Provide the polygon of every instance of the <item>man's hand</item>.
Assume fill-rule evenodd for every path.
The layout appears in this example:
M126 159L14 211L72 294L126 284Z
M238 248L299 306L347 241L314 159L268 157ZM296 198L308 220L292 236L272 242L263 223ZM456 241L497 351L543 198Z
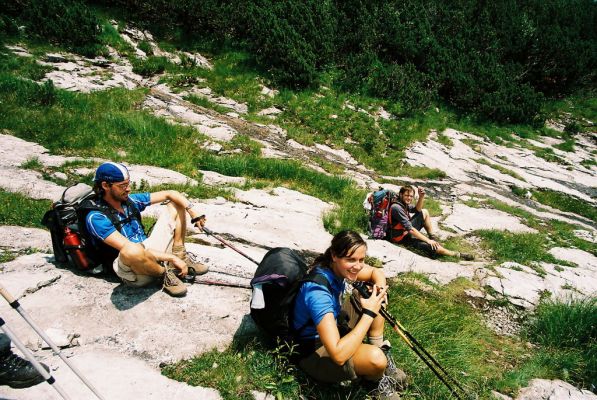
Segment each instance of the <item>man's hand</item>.
M418 187L418 193L419 197L424 197L425 195L425 189L422 187Z
M173 259L172 259L171 263L176 269L180 271L177 275L180 277L182 277L186 276L188 272L188 268L185 262L178 257L177 257L173 255Z
M437 250L440 245L437 241L431 240L430 241L429 239L428 244L431 245L432 249L435 251Z
M203 232L203 228L206 223L206 219L205 215L201 215L198 220L194 223L194 225L199 231Z

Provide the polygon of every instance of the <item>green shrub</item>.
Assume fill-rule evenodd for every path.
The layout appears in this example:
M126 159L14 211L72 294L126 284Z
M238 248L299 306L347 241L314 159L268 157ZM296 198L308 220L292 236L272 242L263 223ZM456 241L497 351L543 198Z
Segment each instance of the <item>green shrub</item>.
M101 32L97 18L81 0L29 0L18 3L22 6L21 20L25 23L27 32L35 36L53 43L64 45L72 50L87 52L91 50L97 51L99 47L99 36Z
M18 25L15 20L11 17L6 15L0 15L0 37L5 36L14 36L18 35L19 31L18 29Z
M369 85L372 95L401 102L404 108L407 113L423 111L429 107L434 97L434 91L432 87L431 80L426 74L419 72L413 64L408 63L401 65L395 64L375 66L370 74L369 81Z
M155 75L163 73L166 69L170 63L166 57L160 56L150 56L145 60L137 58L132 60L133 72L145 77L149 77Z
M153 55L153 50L149 42L145 40L142 40L142 41L138 43L138 48L149 56Z
M322 43L316 43L315 33L326 27L324 16L315 14L317 3L324 4L316 1L299 2L301 1L280 2L253 1L247 9L248 25L248 32L252 41L251 46L256 53L258 62L267 67L272 74L272 78L280 84L296 88L311 86L317 78L316 69L318 62L318 47L325 44L331 38L324 35ZM318 22L322 23L319 27Z

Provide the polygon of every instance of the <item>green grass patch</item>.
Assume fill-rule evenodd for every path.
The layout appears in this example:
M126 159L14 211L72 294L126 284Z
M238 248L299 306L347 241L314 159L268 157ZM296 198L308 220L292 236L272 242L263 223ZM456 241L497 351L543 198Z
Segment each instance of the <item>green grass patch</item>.
M546 114L552 118L559 119L563 114L573 118L575 120L581 120L585 119L591 121L597 120L597 99L593 91L585 91L576 93L563 99L546 101L543 107ZM590 129L590 127L585 127L582 131Z
M482 230L474 232L483 239L485 244L490 251L494 259L499 262L512 261L529 266L536 269L535 262L543 261L551 263L561 263L546 250L548 250L546 236L542 234L526 233L513 233L505 231L489 230Z
M561 301L551 300L543 301L537 308L534 315L529 320L525 329L525 336L532 342L539 346L539 351L534 357L531 364L536 368L549 369L552 378L557 378L574 383L588 389L597 384L597 298L580 299Z
M590 168L597 165L597 163L594 158L587 158L589 159L582 160L580 164L585 167L588 168Z
M362 202L366 195L366 191L352 188L347 188L334 201L339 205L323 215L323 225L328 232L335 234L348 229L357 231L362 233L366 232L369 215L363 207Z
M46 73L50 72L53 68L41 65L36 62L34 57L19 57L6 48L2 48L0 51L0 74L5 73L12 73L27 79L38 81L44 77Z
M479 158L474 160L480 164L486 165L502 173L503 174L508 175L516 179L526 182L526 180L515 172L504 167L498 164L493 163L488 160L484 158Z
M454 144L452 140L447 136L443 134L438 134L437 139L438 142L442 144L446 147L449 148L453 147Z
M289 187L328 201L337 201L344 191L352 187L353 183L351 179L335 176L329 176L304 167L297 161L274 159L264 159L251 155L244 155L219 157L209 154L203 154L198 161L198 168L212 170L225 175L236 176L243 176L251 178L266 179L270 181L286 183Z
M51 201L47 200L35 200L18 193L13 193L0 189L0 225L14 225L26 227L30 227L43 228L40 222L46 211L50 209Z
M230 109L214 103L210 101L206 98L195 95L185 96L185 100L186 100L196 105L206 108L214 110L220 113L225 114L234 111Z
M597 221L597 207L586 201L578 199L565 193L545 189L543 190L533 190L533 197L539 202L545 205L564 211L572 212L585 217L593 221Z
M390 281L390 302L389 311L438 361L454 377L482 399L491 399L490 391L498 388L507 394L513 394L530 379L557 374L557 370L547 366L540 370L531 370L527 363L533 352L515 339L498 336L487 328L480 315L467 304L462 290L475 286L465 280L457 280L449 285L431 290L429 285L419 282L410 275L406 275L402 278ZM277 349L270 351L259 341L237 338L229 348L222 352L214 350L192 359L168 366L162 370L164 375L190 384L217 388L224 399L251 399L250 390L258 390L273 394L276 398L333 399L366 399L366 391L357 383L345 386L320 384L310 380L299 370L287 361L286 357ZM406 400L425 400L450 398L449 392L409 347L405 345L394 331L387 327L385 335L393 344L392 352L396 363L411 377L411 386L401 397ZM525 371L524 379L511 380L507 378L518 371Z
M562 164L567 164L567 162L560 157L556 155L552 148L543 148L533 147L534 152L536 156L542 158L547 161Z
M444 179L447 175L445 172L436 168L432 168L420 166L402 165L399 169L393 172L393 175L401 175L410 177L414 179Z
M554 146L556 148L563 151L570 152L574 152L575 150L575 141L573 137L566 137L565 141L561 143Z
M192 128L171 124L146 112L137 110L145 95L145 90L135 90L115 89L89 94L78 94L56 89L49 89L6 75L0 75L0 100L4 106L0 109L0 128L6 128L16 136L26 140L41 144L54 153L87 157L99 157L118 161L154 165L179 171L191 177L197 177L199 173L196 168L196 155L202 151L194 142L205 138Z

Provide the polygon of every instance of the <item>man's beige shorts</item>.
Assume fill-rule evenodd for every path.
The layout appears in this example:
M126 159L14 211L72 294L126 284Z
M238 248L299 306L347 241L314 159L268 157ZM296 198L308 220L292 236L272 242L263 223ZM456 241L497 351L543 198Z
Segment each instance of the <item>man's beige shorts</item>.
M143 246L147 249L153 249L158 251L171 253L175 228L175 222L167 208L164 208L154 226L150 235L146 240L142 242ZM114 271L122 280L126 285L137 287L145 286L160 279L154 276L136 274L130 267L122 263L119 255L116 259L113 264Z

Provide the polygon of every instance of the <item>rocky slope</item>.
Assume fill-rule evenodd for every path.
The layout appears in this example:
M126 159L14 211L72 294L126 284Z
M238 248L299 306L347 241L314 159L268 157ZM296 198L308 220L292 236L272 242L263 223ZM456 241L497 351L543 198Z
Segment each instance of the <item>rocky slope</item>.
M191 387L160 376L158 365L183 359L213 348L225 349L236 336L257 333L248 315L249 289L200 284L190 285L187 297L175 300L156 287L130 290L117 282L93 278L53 265L49 234L44 230L11 226L0 226L0 248L13 251L33 248L38 250L1 265L0 280L40 325L61 339L67 353L87 377L110 399L130 398L159 399L174 396L180 399L218 399L220 395L213 389ZM546 188L571 194L593 204L597 186L594 166L587 168L578 162L595 156L596 134L582 136L578 152L561 154L571 162L566 165L549 162L535 156L524 142L509 148L485 141L472 134L449 129L440 134L451 138L450 148L440 143L436 133L407 151L407 160L410 164L438 168L448 173L444 180L423 183L431 195L442 200L444 214L435 221L443 238L455 235L474 241L468 234L482 228L526 232L534 231L517 217L498 210L473 208L463 202L485 195L526 211L542 219L557 219L579 225L577 234L596 243L596 222L574 214L552 209L511 195L511 184L525 189ZM209 100L232 110L226 115L183 101L183 93L175 93L166 86L134 74L128 61L114 52L111 59L86 59L70 54L48 54L42 62L54 68L45 78L52 79L57 87L84 92L118 86L129 88L144 86L151 89L143 104L154 113L176 123L186 124L211 138L203 146L219 153L222 144L241 131L263 144L263 156L299 159L318 170L313 154L336 163L362 187L377 189L376 174L354 160L347 152L321 145L305 146L287 139L284 130L275 125L275 110L263 110L272 116L273 125L253 125L242 118L247 106L212 94L210 90L195 91ZM546 290L554 296L595 296L597 285L597 257L578 249L554 247L549 251L566 265L539 263L544 273L509 261L497 266L485 260L455 263L430 260L387 242L368 240L369 255L381 260L387 277L410 271L422 273L441 285L460 277L471 279L481 289L466 292L483 304L499 296L524 309L532 309ZM278 246L292 247L308 257L325 249L331 237L323 228L322 215L335 206L286 188L241 190L233 188L236 202L220 198L195 200L200 211L208 216L208 227L257 261L270 248ZM43 178L41 173L21 167L25 161L36 158L45 167L62 165L73 158L50 154L41 145L20 140L7 131L0 133L0 188L38 199L57 199L65 188ZM252 262L220 244L214 237L196 233L187 248L212 268L204 279L246 286L256 267ZM37 337L7 304L1 304L0 313L7 322L32 349L53 368L53 373L74 399L92 398L90 393L55 356L42 349ZM552 389L524 389L517 399L593 399L597 396L555 382L541 383ZM194 182L180 173L152 166L130 165L132 181L152 184ZM44 384L24 391L0 387L0 396L9 399L59 398L52 388ZM502 334L514 333L516 328L505 308L487 311L488 323ZM203 183L221 186L239 183L240 178L203 171ZM128 29L124 34L132 45L149 38L148 33ZM516 173L508 175L478 160L482 159ZM23 46L13 46L8 49L22 56L31 56ZM186 54L209 69L209 61L196 54ZM553 139L546 138L533 146L554 146ZM412 182L412 178L384 177L386 181ZM70 172L85 175L90 170L73 168ZM275 92L264 87L263 94L275 96ZM150 208L149 213L159 213L159 206ZM174 60L181 55L166 53ZM383 186L396 189L400 186L387 184Z

